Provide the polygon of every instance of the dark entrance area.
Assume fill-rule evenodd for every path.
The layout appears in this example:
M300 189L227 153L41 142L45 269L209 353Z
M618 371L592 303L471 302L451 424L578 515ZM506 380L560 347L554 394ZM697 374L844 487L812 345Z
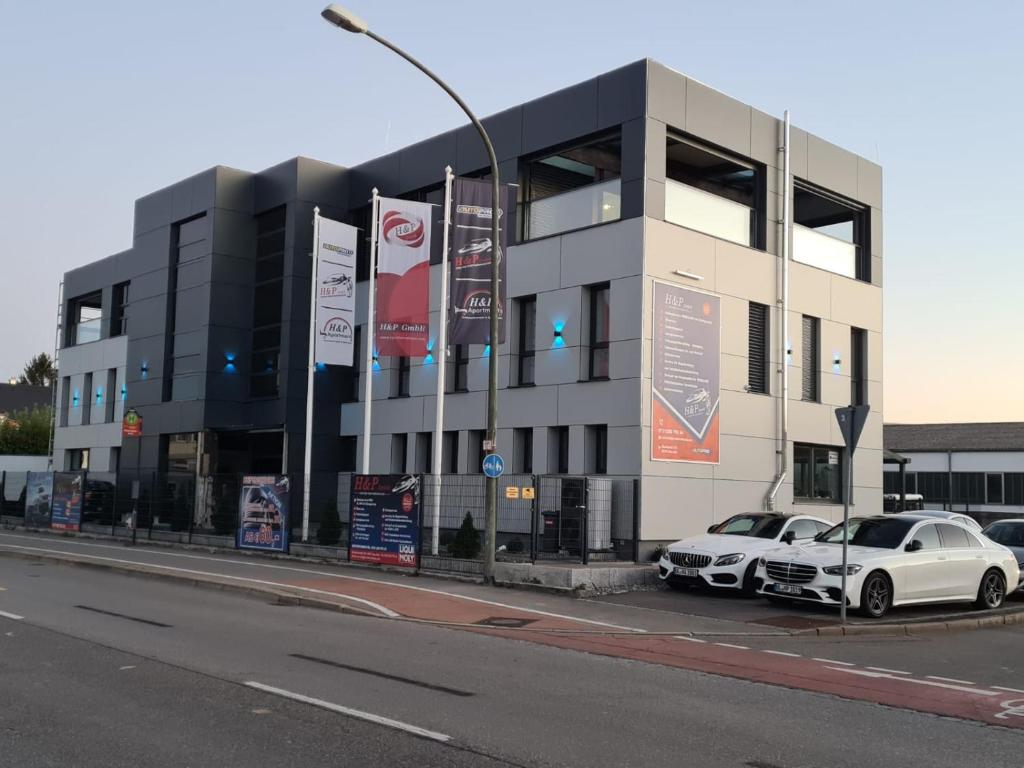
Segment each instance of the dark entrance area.
M213 473L218 475L229 474L278 474L282 471L283 448L283 431L266 432L216 432L216 463Z

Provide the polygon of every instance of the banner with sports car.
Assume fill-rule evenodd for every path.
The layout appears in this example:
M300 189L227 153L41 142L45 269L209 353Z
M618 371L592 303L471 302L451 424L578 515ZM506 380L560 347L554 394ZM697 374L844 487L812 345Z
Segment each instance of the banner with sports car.
M315 352L315 361L326 364L349 366L353 365L353 352L355 317L356 252L358 231L355 227L326 218L319 217L319 240L317 244L317 282Z

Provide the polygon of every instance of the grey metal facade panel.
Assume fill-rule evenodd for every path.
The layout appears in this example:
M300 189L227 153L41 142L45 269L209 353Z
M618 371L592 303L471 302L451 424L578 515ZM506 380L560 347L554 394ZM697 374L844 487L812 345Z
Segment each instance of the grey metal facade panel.
M599 128L597 119L598 105L598 80L595 78L547 95L523 105L522 153L528 155L585 135L595 133Z
M597 78L598 84L598 103L597 126L600 129L611 127L645 116L647 98L646 94L647 66L646 60L640 60L601 75Z
M455 132L448 132L403 149L399 154L399 187L404 190L414 190L429 186L442 185L444 180L444 169L446 165L455 166L457 161L457 138Z
M522 106L517 106L480 119L494 146L496 156L499 161L517 159L522 153L522 140L523 110ZM456 138L456 165L452 168L456 174L472 173L488 167L489 163L486 151L478 132L472 124L467 124L454 131Z

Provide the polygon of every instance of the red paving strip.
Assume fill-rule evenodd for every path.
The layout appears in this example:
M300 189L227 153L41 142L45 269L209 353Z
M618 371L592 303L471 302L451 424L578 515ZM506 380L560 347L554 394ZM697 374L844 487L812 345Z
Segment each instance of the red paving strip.
M963 685L960 690L852 667L840 667L808 659L771 655L759 651L723 647L712 642L694 643L664 635L603 633L593 625L464 599L459 596L412 590L383 582L338 581L338 579L287 580L287 585L305 587L363 598L384 605L406 618L454 624L474 624L496 616L531 620L526 629L466 628L473 632L606 656L650 663L825 694L929 713L1024 729L1024 694L989 690L983 686ZM556 633L569 630L581 633L569 635Z

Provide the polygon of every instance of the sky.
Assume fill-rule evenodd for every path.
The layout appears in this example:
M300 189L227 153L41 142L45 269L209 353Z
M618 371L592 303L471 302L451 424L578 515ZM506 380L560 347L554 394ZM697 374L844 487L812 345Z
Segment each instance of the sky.
M350 0L352 10L447 79L478 114L489 114L648 56L773 115L789 108L794 124L879 163L884 169L884 417L887 422L1023 420L1024 239L1018 231L1024 209L1023 3L1009 2L874 2L687 0L524 0L502 3L396 0ZM256 172L298 154L349 166L464 123L456 106L403 61L370 40L333 29L318 17L325 0L140 0L61 4L0 0L0 317L0 381L17 374L33 354L53 351L58 282L64 271L130 247L134 199L219 163Z

